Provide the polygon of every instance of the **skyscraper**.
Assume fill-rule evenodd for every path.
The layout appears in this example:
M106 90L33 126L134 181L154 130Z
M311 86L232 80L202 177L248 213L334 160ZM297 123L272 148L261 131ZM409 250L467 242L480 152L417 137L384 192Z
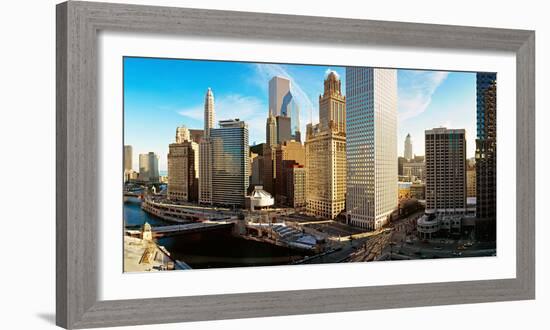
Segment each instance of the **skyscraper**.
M377 230L390 220L392 213L398 208L398 185L397 128L397 72L393 69L383 69L360 67L347 67L346 72L346 84L347 160L347 183L346 206L349 224L370 230Z
M190 131L186 126L176 127L176 135L175 140L177 144L182 143L185 141L189 141L191 140L190 135Z
M209 87L205 95L204 116L204 130L203 137L199 144L199 189L198 194L199 203L204 204L212 204L212 146L210 136L210 132L214 126L215 115L214 102L214 95L211 89Z
M215 114L214 95L211 89L212 88L208 88L205 96L204 113L204 134L205 136L209 136L209 130L213 128L214 127L215 119Z
M289 97L283 100L283 116L290 118L290 132L292 139L296 141L301 142L300 124L300 109L297 103L291 93L288 94Z
M158 156L154 152L150 152L146 154L139 154L139 179L143 181L155 182L159 182L158 160Z
M475 161L471 163L468 159L467 166L467 197L477 197L476 190L476 170ZM477 198L476 200L476 206L477 204Z
M266 125L266 142L262 150L263 161L262 163L263 167L262 174L263 189L265 190L274 196L274 174L275 176L274 167L275 156L274 154L278 139L277 136L277 123L276 118L270 110L268 114ZM270 82L270 104L271 102L271 80Z
M125 145L124 148L124 171L131 171L133 168L133 161L132 156L133 158L132 146L130 145Z
M278 116L283 115L287 116L286 107L282 107L284 103L288 104L291 97L290 90L290 80L282 77L274 76L269 82L269 113L275 117Z
M319 116L321 128L323 130L330 129L336 132L341 132L345 133L346 129L346 97L341 94L341 82L337 73L331 70L324 82L324 94L319 96Z
M275 193L273 195L278 203L286 203L289 197L291 188L287 184L286 169L294 165L300 165L303 167L305 164L305 147L300 142L292 141L284 141L275 148L275 163L274 167L276 171L275 176L274 188Z
M266 142L267 146L273 146L277 144L277 124L275 116L273 116L270 111L266 123Z
M289 126L290 133L293 139L299 141L301 137L300 128L300 109L291 91L291 81L285 78L276 76L269 81L269 114L273 115L274 117L281 116L290 118Z
M264 167L265 169L264 160L265 160L264 155L264 150L267 143L262 143L250 147L251 158L253 153L258 155L251 160L251 164L250 183L251 186L263 185L264 175Z
M168 188L167 195L169 199L179 201L198 201L198 178L199 148L198 144L190 140L189 130L185 126L176 128L176 143L169 144L168 163Z
M437 214L464 214L466 207L466 191L467 187L466 174L466 138L464 129L447 129L442 127L425 131L425 140L426 184L426 211L433 211Z
M327 76L324 83L324 94L319 97L320 113L320 123L316 125L308 124L306 134L306 197L307 211L313 214L333 219L345 208L346 178L346 137L345 126L346 98L341 93L339 76L334 72L330 72Z
M412 145L410 134L407 134L404 144L404 158L408 160L406 161L410 161L413 158Z
M248 127L245 122L235 118L235 120L224 120L219 122L219 128L209 130L212 146L212 204L231 206L244 207L247 190L249 183L250 170L249 157L249 144Z
M149 181L149 163L148 154L139 154L139 177L138 175L139 180L144 181Z
M303 165L296 164L292 164L285 168L285 176L286 180L287 192L286 201L289 206L296 208L301 208L306 206L306 171Z
M488 238L494 238L496 234L496 180L497 145L496 140L496 91L497 93L496 73L477 73L476 79L477 109L477 128L476 151L475 155L476 161L476 218L477 216L476 230L481 237Z
M202 138L203 138L204 134L204 130L202 129L189 129L190 136L190 140L194 142L199 143Z
M263 155L258 155L251 160L251 164L250 185L252 186L263 185L264 158Z
M291 126L291 118L283 116L277 116L276 118L277 144L281 144L286 141L290 141L292 139Z

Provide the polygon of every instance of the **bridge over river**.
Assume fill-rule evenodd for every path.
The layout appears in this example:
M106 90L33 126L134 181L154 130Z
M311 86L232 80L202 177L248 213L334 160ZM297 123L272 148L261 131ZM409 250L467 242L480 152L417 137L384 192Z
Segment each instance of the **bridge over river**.
M208 221L206 222L197 222L182 224L162 226L156 226L151 228L152 236L155 238L196 233L215 230L221 230L226 229L231 230L234 225L234 222L221 222ZM130 229L125 230L126 235L134 237L140 237L142 234L142 230Z

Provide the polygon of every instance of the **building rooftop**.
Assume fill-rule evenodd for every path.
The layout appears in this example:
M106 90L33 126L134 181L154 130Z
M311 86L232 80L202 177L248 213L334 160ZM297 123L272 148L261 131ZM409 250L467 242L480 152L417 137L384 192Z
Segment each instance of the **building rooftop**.
M124 272L139 272L152 271L169 270L169 264L172 264L172 270L174 266L174 263L165 250L152 241L144 240L140 238L132 237L124 235Z

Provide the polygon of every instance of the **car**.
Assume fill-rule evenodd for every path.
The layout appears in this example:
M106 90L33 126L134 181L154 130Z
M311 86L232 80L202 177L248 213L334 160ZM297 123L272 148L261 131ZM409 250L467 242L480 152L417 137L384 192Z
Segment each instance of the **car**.
M472 242L468 242L464 244L464 247L470 247L474 244Z
M435 250L442 250L442 247L440 246L436 246L432 248Z
M453 256L462 256L462 252L458 252L457 251L453 252Z

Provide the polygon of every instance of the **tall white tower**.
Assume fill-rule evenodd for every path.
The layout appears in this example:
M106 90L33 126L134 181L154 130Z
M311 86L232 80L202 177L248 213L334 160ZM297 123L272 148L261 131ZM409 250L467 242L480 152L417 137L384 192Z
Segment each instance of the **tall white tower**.
M204 113L204 136L208 138L210 131L214 126L215 119L214 96L212 91L210 87L208 89L205 96Z
M199 203L204 204L212 204L212 145L210 137L210 132L214 127L215 113L214 96L211 88L208 88L205 96L204 113L204 135L200 142L199 147L199 188L198 195Z
M404 144L404 159L405 157L408 161L412 159L413 158L412 145L410 134L407 134Z
M357 67L347 67L346 72L346 126L347 146L346 150L347 172L346 207L350 224L370 230L378 229L388 222L398 205L397 142L397 72L393 69L384 69Z

